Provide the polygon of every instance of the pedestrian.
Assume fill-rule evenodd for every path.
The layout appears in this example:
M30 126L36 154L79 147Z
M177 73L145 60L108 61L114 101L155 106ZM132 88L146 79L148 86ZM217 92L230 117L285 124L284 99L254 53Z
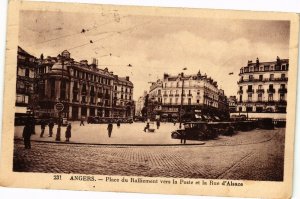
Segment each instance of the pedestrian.
M32 126L33 126L31 122L27 121L29 122L26 122L23 130L23 134L22 137L23 135L25 149L29 149L31 148L31 144L30 139L32 134L33 134L32 130Z
M51 119L48 125L49 127L49 137L52 137L53 133L53 131L54 123L52 119Z
M186 132L187 131L183 130L181 132L181 144L186 144L186 139L187 135L186 137Z
M174 127L176 124L176 119L174 119L173 121Z
M83 125L84 127L84 118L82 116L81 119L80 126Z
M149 131L150 126L150 122L148 120L147 123L144 129L144 131L145 133L147 129Z
M71 123L69 123L66 130L65 134L66 140L66 142L69 142L69 140L71 137Z
M110 138L112 133L113 125L110 121L108 124L107 131L108 129L108 137Z
M156 121L157 129L159 129L160 125L160 121L158 120Z
M46 122L43 120L41 120L41 132L40 137L43 137L46 125Z
M117 123L117 127L120 128L120 120L118 120Z

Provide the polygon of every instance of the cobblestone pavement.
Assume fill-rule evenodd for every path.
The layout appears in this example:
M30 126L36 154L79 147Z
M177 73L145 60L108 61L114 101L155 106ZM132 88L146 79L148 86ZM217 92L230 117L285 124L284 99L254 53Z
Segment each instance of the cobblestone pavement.
M277 129L270 132L273 134L265 139L241 142L241 139L246 137L235 135L226 144L220 140L215 140L206 145L192 146L185 145L179 146L111 146L107 145L103 146L91 145L64 144L32 142L32 150L24 150L22 140L15 140L14 155L14 171L28 172L57 173L95 174L104 175L126 175L155 177L201 178L238 179L275 181L279 181L283 180L284 138L285 129Z

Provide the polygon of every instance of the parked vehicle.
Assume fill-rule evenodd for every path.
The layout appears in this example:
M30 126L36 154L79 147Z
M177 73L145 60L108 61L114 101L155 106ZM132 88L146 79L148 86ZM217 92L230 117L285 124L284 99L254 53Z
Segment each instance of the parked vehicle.
M87 119L87 123L90 124L90 123L93 124L99 123L99 118L98 118L94 116L89 116Z
M214 124L208 122L202 121L198 121L200 122L188 122L184 123L184 129L179 129L171 133L171 137L175 139L180 139L183 137L181 136L186 136L186 139L195 140L204 140L213 139L217 137L218 137L218 133L214 128Z

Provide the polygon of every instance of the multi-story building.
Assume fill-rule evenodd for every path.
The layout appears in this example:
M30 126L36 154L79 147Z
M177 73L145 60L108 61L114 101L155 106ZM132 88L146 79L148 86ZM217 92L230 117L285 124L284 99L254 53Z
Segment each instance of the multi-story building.
M228 108L227 99L225 95L223 90L219 89L216 81L206 75L202 75L199 70L198 74L190 75L181 74L173 76L168 74L164 74L163 80L159 80L151 85L149 93L150 98L148 99L157 102L152 104L154 104L153 113L158 114L163 118L174 119L179 119L180 116L185 117L189 117L191 118L198 114L202 114L206 115L217 116L220 118L228 118ZM178 112L181 110L181 113Z
M34 92L36 83L35 80L35 71L38 63L37 62L37 58L32 55L31 55L20 47L18 47L17 61L17 65L16 90L16 99L15 103L16 107L16 115L20 115L28 112L29 111L33 111L35 97Z
M148 94L147 95L147 91L144 91L144 93L142 97L141 95L138 99L135 104L135 116L141 117L142 115L143 117L143 113L142 111L144 107L146 98Z
M240 69L240 74L239 72L240 80L238 81L237 112L258 113L267 112L286 113L287 97L288 70L289 66L289 59L280 59L278 56L276 61L266 62L260 62L258 58L255 63L248 61L248 64Z
M124 77L126 78L116 76L115 74L113 84L114 88L113 93L113 117L123 118L132 117L133 117L134 102L133 101L133 85L131 81L129 80L129 76Z
M45 59L41 60L38 68L39 94L39 110L38 115L45 117L58 117L58 112L54 109L55 104L59 102L64 104L64 109L62 112L62 116L75 120L85 117L93 116L106 117L132 117L133 102L132 98L133 86L128 77L126 79L117 77L106 68L104 69L99 69L97 60L94 58L92 64L88 64L88 60L82 60L78 62L71 58L70 53L66 50L56 57L48 57ZM126 89L130 88L127 95L126 100L119 100L118 95L116 99L113 99L114 89L116 87L122 86L125 85Z
M236 96L230 96L228 100L229 108L230 113L232 113L236 112L237 103L237 99Z

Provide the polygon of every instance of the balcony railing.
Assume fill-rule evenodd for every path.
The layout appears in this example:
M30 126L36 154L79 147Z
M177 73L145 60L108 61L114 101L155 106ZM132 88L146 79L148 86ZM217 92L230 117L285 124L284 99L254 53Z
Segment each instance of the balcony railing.
M275 93L275 89L274 88L272 89L267 89L267 92L270 93Z
M256 93L264 93L266 91L263 89L256 89Z
M247 89L247 93L253 93L254 91L254 89Z
M85 91L81 91L81 95L86 95L88 93Z
M175 97L179 97L180 95L179 94L175 94Z
M189 97L192 97L192 94L188 94Z
M259 79L247 79L239 80L238 83L249 82L262 82L277 81L281 81L285 82L289 80L288 79L287 77L283 78L265 78L261 79L263 78Z
M163 94L163 97L168 97L168 95L167 94Z
M282 88L278 89L278 92L281 93L287 93L287 88Z
M171 94L170 93L169 97L173 97L175 95Z

